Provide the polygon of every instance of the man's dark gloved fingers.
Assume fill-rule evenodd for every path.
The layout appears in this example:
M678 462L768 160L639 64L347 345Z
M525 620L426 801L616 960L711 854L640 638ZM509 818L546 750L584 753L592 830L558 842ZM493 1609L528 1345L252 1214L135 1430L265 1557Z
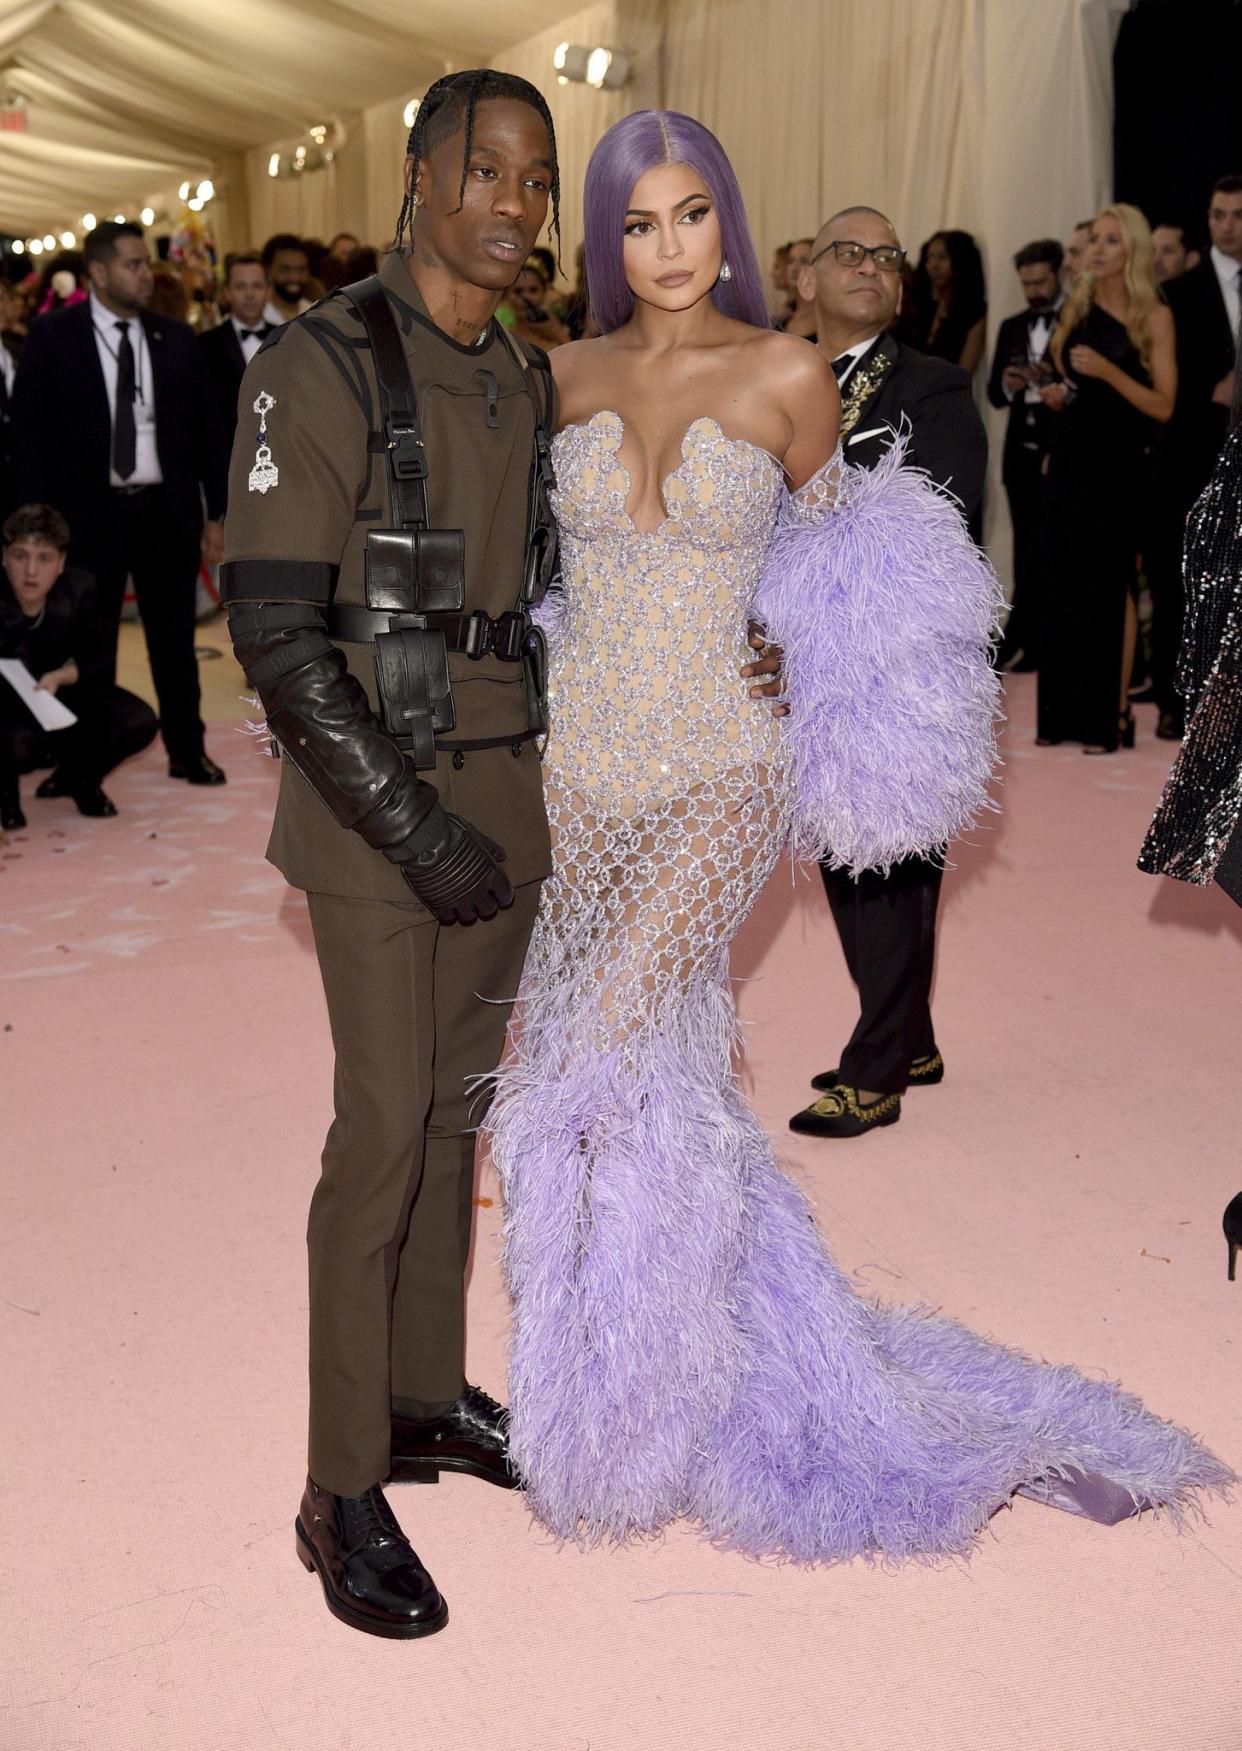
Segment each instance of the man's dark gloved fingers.
M506 855L504 848L476 829L476 836L495 863L504 863Z

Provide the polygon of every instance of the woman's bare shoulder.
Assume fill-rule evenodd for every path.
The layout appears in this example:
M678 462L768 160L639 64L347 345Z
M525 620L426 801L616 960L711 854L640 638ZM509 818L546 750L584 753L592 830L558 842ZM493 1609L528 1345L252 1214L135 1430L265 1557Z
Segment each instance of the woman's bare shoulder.
M590 404L600 382L608 368L607 361L615 349L606 335L567 343L552 350L550 357L560 410L559 424L574 423L585 408L588 412L596 410Z
M779 331L747 328L747 345L756 366L772 384L793 392L810 391L836 381L828 361L814 343L800 336L789 335Z

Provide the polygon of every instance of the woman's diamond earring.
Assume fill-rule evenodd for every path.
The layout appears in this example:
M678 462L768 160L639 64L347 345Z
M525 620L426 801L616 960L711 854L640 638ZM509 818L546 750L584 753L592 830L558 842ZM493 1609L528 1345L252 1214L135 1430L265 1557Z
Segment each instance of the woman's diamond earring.
M721 266L718 277L718 281L728 283L732 278L732 272L727 260L723 260Z

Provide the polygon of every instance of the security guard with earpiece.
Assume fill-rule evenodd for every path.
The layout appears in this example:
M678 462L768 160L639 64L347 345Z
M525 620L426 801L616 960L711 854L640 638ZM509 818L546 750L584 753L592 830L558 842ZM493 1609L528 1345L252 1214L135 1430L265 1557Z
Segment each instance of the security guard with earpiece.
M440 80L422 101L409 142L399 244L371 279L340 290L276 332L253 359L243 382L229 496L223 588L236 652L263 703L283 767L269 858L308 899L336 1055L335 1112L310 1213L310 1473L296 1525L297 1551L341 1620L380 1636L413 1637L440 1629L448 1610L381 1493L384 1478L432 1481L447 1468L510 1487L505 1411L463 1377L463 1281L471 1230L475 1130L483 1114L470 1080L497 1066L550 853L539 766L544 664L541 638L530 617L555 568L548 451L555 404L546 356L509 338L493 314L537 239L558 192L553 129L543 98L523 80L482 69Z

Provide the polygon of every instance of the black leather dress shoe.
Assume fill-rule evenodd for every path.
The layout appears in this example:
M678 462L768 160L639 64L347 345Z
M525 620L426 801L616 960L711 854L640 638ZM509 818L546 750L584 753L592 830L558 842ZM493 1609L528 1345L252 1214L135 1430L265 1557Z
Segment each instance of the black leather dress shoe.
M17 831L27 827L27 821L21 807L19 794L15 789L0 791L0 829L7 831Z
M103 790L97 785L86 785L72 792L74 802L79 812L84 816L91 818L111 818L117 815L117 808Z
M182 761L170 761L168 769L169 778L186 780L193 785L221 785L227 782L225 771L203 753L188 760Z
M83 780L56 768L36 788L36 797L40 799L71 797L82 815L92 818L110 818L117 815L117 809L98 783Z
M869 1102L861 1102L857 1089L847 1083L839 1083L810 1106L797 1114L789 1122L789 1128L796 1133L826 1137L851 1138L898 1122L901 1112L901 1096L895 1093L885 1094Z
M461 1472L505 1488L521 1488L521 1479L510 1469L508 1447L508 1411L480 1389L468 1386L457 1402L438 1418L414 1419L393 1410L392 1419L390 1479L395 1482L436 1482L441 1471Z
M447 1605L407 1540L377 1484L359 1497L341 1497L322 1490L309 1477L295 1526L297 1554L306 1569L319 1574L328 1608L336 1618L366 1633L394 1639L411 1639L435 1633L448 1621Z
M937 1085L944 1080L944 1062L940 1053L936 1052L912 1061L908 1074L908 1087ZM812 1079L811 1086L818 1091L825 1092L836 1087L842 1080L838 1068L820 1074Z

